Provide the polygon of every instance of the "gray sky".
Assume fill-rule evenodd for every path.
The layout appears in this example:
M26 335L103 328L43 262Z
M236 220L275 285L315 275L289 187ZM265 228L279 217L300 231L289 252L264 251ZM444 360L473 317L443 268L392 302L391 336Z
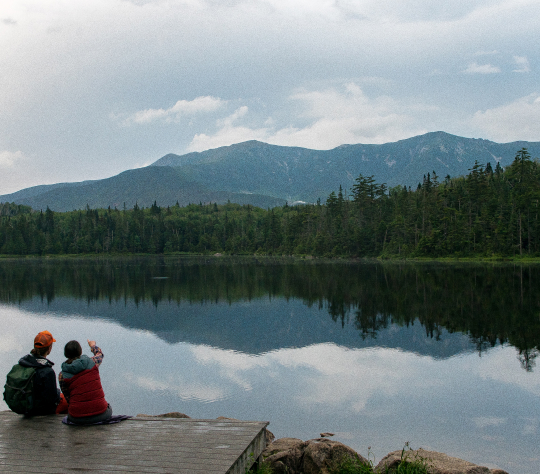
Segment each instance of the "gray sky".
M521 140L540 141L540 85L539 81L540 3L534 0L122 0L3 0L0 4L0 195L34 185L109 177L124 170L147 165L169 152L180 154L256 139L275 144L327 149L346 143L385 143L436 130L502 142Z

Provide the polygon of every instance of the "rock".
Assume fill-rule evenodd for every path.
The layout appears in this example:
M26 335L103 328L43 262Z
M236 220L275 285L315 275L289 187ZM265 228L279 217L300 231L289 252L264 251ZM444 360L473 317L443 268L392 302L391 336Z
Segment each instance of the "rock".
M324 438L315 439L303 442L302 440L294 438L283 438L275 441L262 452L265 463L269 464L275 474L280 474L284 473L293 474L329 474L329 469L345 457L356 458L362 462L367 464L367 460L350 448L342 443Z
M417 459L426 461L429 474L509 474L504 471L499 469L491 469L457 458L451 457L443 453L420 449L416 450L405 451L404 456L408 460L413 461ZM386 472L386 469L396 469L402 461L402 451L398 450L390 453L384 457L374 469L375 472Z
M276 440L272 443L264 450L262 454L265 458L279 452L286 451L300 444L305 443L301 439L293 438L281 438Z
M275 437L273 433L267 429L265 427L266 442L266 446L267 446L272 443L275 439ZM241 421L236 419L220 416L215 419L221 420L222 419L224 420Z
M329 474L329 469L346 457L353 459L359 458L362 463L367 464L367 460L358 454L351 448L342 443L324 438L309 440L304 452L303 469L303 474Z
M282 438L275 441L266 448L262 454L264 460L272 469L274 474L299 474L303 473L302 468L302 463L304 451L307 443L295 438Z
M187 415L179 412L171 412L169 413L156 415L138 414L137 417L153 417L172 418L192 418Z
M326 432L322 433L320 433L320 437L324 438L325 437L333 437L334 435L334 433Z

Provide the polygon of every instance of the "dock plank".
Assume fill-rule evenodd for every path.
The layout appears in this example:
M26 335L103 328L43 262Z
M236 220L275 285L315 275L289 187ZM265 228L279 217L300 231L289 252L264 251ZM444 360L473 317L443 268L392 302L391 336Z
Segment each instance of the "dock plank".
M265 432L267 422L220 420L175 419L151 417L137 417L112 425L70 426L62 424L60 415L26 418L11 412L0 412L0 472L38 472L47 474L76 472L109 473L121 472L185 474L189 473L228 474L243 474L252 462L259 457L266 445Z

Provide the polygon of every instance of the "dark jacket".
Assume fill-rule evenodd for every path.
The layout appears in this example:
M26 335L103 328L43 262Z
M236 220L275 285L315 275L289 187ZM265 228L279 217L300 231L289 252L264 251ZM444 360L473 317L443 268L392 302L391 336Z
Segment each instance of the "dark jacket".
M108 409L108 404L105 398L101 383L98 367L92 359L84 355L70 363L64 362L62 365L63 387L64 393L69 402L68 412L70 416L75 418L92 416L104 413Z
M54 363L43 357L28 354L19 360L19 364L24 367L32 367L36 369L36 373L34 377L33 386L33 409L27 414L31 416L54 414L60 399L56 381L56 376L53 367Z

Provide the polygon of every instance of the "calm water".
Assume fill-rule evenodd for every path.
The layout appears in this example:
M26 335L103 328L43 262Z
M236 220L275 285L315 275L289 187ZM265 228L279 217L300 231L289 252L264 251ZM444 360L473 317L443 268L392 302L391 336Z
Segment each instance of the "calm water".
M401 449L407 440L412 446L435 450L515 474L537 474L540 461L540 369L535 366L540 344L540 267L421 264L336 264L264 259L149 259L82 261L0 261L0 373L4 373L31 348L35 333L49 329L58 341L49 357L60 366L64 343L71 339L95 339L106 355L100 371L107 398L117 414L181 412L200 418L230 417L271 421L270 429L279 437L312 438L327 430L365 456L370 445L378 460L389 451Z

